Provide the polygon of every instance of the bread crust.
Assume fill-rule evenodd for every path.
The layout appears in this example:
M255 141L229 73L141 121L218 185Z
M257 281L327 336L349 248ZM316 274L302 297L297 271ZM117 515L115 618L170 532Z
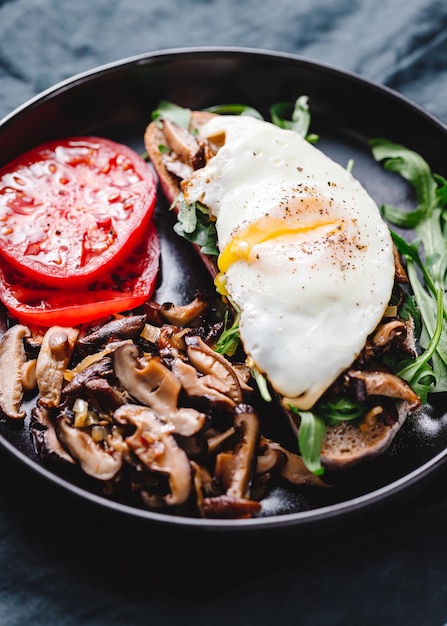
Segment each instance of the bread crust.
M158 176L160 185L165 196L171 205L181 192L178 178L169 172L166 168L163 162L163 156L160 150L160 146L166 145L166 140L163 131L154 120L147 126L144 136L144 143L147 154ZM215 114L199 111L192 111L190 121L189 130L194 132L208 121Z
M166 139L163 131L154 120L147 126L144 136L144 143L147 154L156 172L162 192L170 205L173 205L181 191L179 179L167 170L163 161L163 155L160 146L166 146ZM216 114L200 111L192 111L190 121L189 130L194 133ZM198 253L211 276L214 278L218 272L216 259L207 255L202 254L198 246L193 245L194 249ZM178 206L174 205L174 210L178 213Z

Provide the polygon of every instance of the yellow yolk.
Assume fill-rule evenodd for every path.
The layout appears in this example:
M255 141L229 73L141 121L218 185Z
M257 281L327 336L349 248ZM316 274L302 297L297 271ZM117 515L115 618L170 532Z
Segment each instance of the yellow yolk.
M238 260L250 261L250 256L255 246L274 239L278 240L296 235L305 235L311 231L318 232L318 235L330 235L336 232L341 226L339 221L327 221L313 222L312 224L300 225L291 225L279 218L272 218L268 216L262 216L259 220L249 225L232 238L229 243L220 254L218 258L218 266L220 271L224 273L227 271L231 264Z

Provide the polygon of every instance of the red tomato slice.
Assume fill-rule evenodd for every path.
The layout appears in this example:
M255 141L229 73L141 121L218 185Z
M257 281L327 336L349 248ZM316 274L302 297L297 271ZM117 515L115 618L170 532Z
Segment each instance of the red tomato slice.
M149 299L154 290L159 267L160 245L155 227L151 221L143 240L133 253L116 268L96 282L86 287L75 289L61 289L37 284L5 264L0 265L0 299L6 307L11 317L22 323L47 327L54 325L73 326L104 318L115 313L121 313L137 307Z
M94 137L75 137L45 143L24 154L0 170L0 255L20 272L46 285L57 286L86 284L121 262L142 239L154 209L156 197L156 182L152 171L146 162L132 149L104 138Z

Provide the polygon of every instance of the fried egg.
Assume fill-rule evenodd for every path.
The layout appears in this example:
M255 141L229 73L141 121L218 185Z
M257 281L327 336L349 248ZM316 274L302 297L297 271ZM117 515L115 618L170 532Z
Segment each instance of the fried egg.
M201 128L200 135L206 139L224 138L224 143L206 165L185 180L182 186L186 202L201 201L215 218L219 251L217 281L240 310L240 336L245 352L257 370L265 376L284 402L302 410L309 410L340 374L350 366L365 345L367 337L378 325L390 300L395 274L392 239L375 202L360 183L350 173L296 133L248 116L215 116Z

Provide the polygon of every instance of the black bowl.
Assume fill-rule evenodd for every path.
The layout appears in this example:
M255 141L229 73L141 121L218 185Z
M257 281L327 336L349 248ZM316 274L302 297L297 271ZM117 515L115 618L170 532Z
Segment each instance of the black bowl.
M280 101L292 102L300 95L308 95L312 119L311 130L319 135L318 147L344 166L354 159L354 172L379 205L386 202L411 207L412 196L403 180L386 172L373 160L368 145L370 138L382 137L405 145L421 154L438 174L446 175L447 127L430 114L395 92L354 75L289 54L239 48L201 48L163 51L130 58L76 76L53 87L21 106L0 122L0 166L41 142L66 136L96 134L122 142L143 153L143 132L160 100L168 100L192 109L223 103L242 103L252 106L268 118L270 105ZM265 497L260 517L244 520L214 520L183 517L149 511L132 504L108 499L95 485L81 477L66 475L55 467L44 464L34 450L29 431L29 416L21 429L0 424L0 445L28 469L50 483L51 487L103 509L107 514L119 514L164 526L223 531L260 531L279 528L310 529L352 517L391 503L405 495L410 496L445 464L447 456L447 422L444 410L445 397L439 397L418 420L408 420L391 447L383 456L342 475L334 488L323 492L277 486ZM159 301L186 302L209 278L197 257L172 234L172 222L166 211L166 202L160 194L156 211L156 219L162 241L162 280L157 292ZM291 436L281 417L271 431L283 440Z

